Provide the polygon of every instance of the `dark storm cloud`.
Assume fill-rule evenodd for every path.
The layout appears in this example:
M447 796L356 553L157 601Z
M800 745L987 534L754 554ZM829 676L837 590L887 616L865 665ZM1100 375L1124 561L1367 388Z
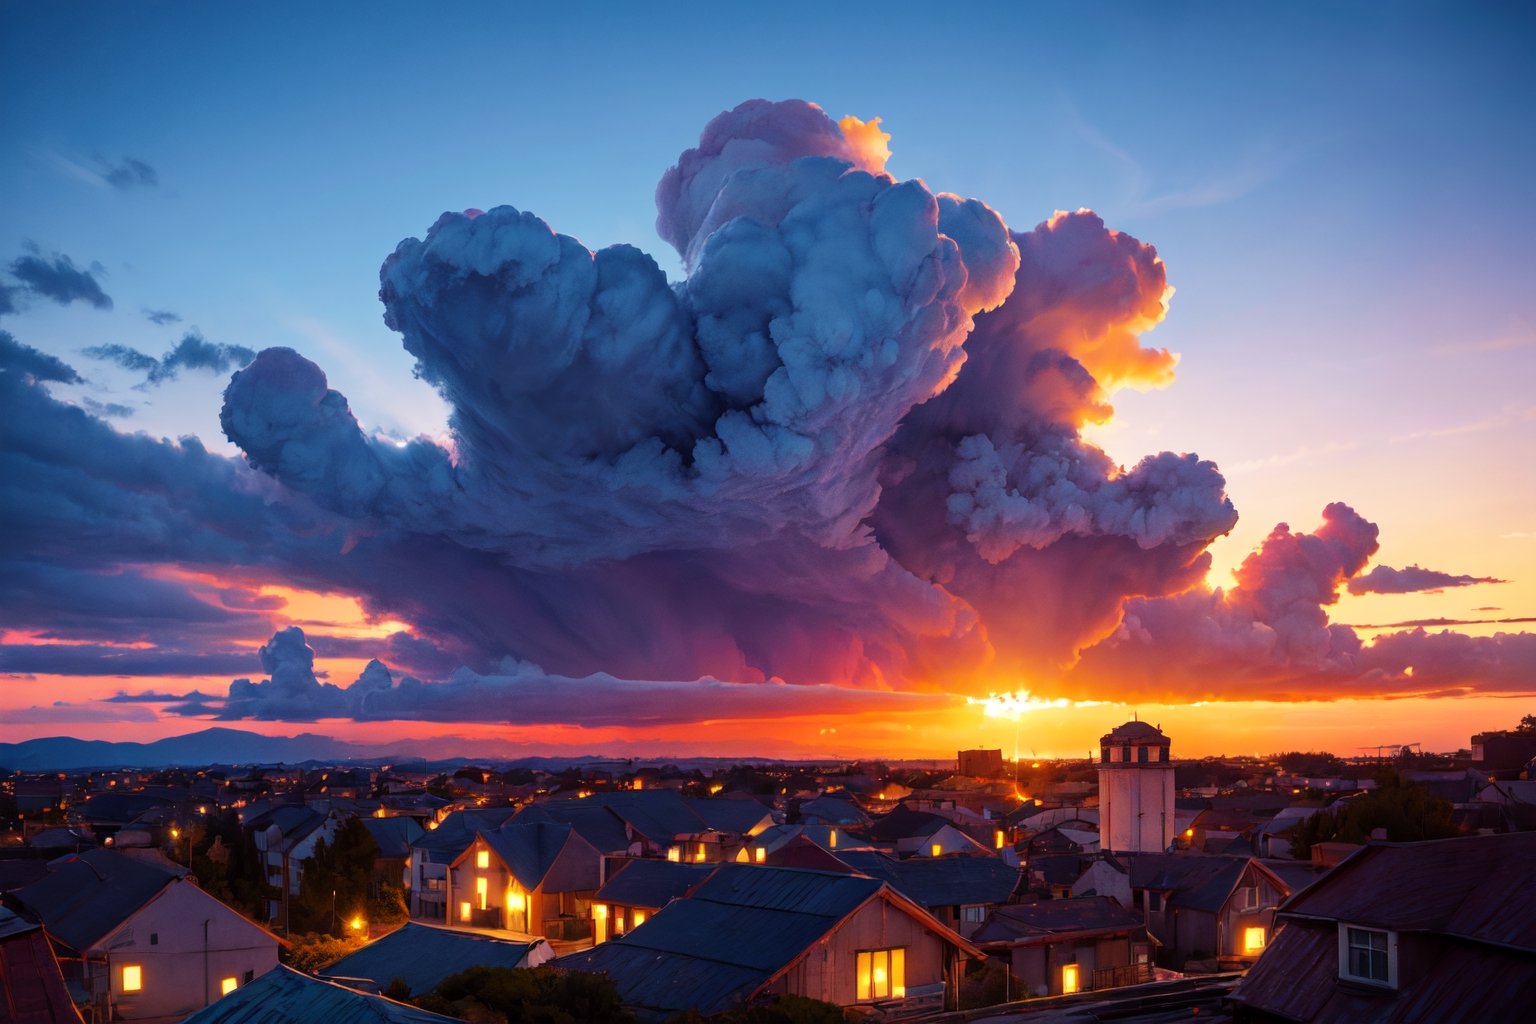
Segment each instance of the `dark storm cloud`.
M79 300L99 309L108 310L114 307L112 300L103 290L93 274L102 271L98 264L84 270L76 268L68 256L56 253L49 258L35 252L16 258L10 265L10 272L33 294L40 295L64 306Z
M1401 570L1384 565L1377 565L1369 573L1351 580L1348 585L1350 594L1397 594L1439 590L1488 583L1501 583L1507 581L1491 577L1476 577L1468 575L1456 575L1411 565Z
M95 416L110 418L128 418L134 416L136 411L133 407L118 403L103 403L93 399L86 397L81 399L81 405Z
M244 346L208 342L197 331L189 331L173 348L157 359L130 347L118 344L94 346L82 350L89 357L113 363L132 372L145 374L145 385L155 386L178 377L181 370L202 370L217 374L224 374L251 361L256 352Z
M94 644L70 644L0 645L0 671L67 676L127 676L148 678L198 676L230 676L246 669L250 662L250 653L140 650Z
M38 381L69 384L82 383L82 378L71 366L57 358L18 341L9 333L0 329L0 371L9 371L28 375Z

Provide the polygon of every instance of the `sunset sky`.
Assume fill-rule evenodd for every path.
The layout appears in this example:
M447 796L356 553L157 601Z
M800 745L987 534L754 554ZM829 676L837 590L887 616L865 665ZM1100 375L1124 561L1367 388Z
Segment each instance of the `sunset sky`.
M1536 123L1536 14L1528 4L979 4L941 16L918 4L247 5L0 2L0 733L144 741L219 724L277 735L308 731L373 744L443 735L504 753L935 757L976 745L1034 756L1080 756L1132 712L1163 725L1178 756L1407 744L1448 751L1536 710Z

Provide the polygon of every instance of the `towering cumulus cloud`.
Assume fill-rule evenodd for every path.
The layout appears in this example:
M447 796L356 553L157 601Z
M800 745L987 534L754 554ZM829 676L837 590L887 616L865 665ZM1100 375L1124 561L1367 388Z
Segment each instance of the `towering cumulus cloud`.
M612 671L650 679L695 676L927 687L1071 662L1078 650L1113 631L1126 597L1180 592L1204 575L1204 546L1236 521L1216 468L1191 456L1159 454L1124 472L1076 434L1081 424L1106 418L1112 389L1167 382L1175 359L1136 340L1163 317L1168 289L1156 252L1087 213L1061 214L1027 234L1013 233L989 207L886 175L887 137L875 122L833 121L812 103L752 101L717 117L658 185L658 231L681 253L688 277L671 286L650 256L626 245L594 252L513 207L442 215L423 238L404 240L380 271L385 319L452 407L451 449L418 440L402 449L369 439L320 369L293 351L269 349L231 379L221 421L254 467L387 543L448 552L503 603L469 616L472 639L489 657L518 656L560 672ZM420 613L438 582L419 572L413 594L372 593L380 607Z

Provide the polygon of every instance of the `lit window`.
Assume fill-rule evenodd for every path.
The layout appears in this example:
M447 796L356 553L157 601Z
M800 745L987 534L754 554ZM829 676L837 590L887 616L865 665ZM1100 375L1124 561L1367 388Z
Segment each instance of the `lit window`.
M942 845L938 843L931 844L931 856L938 857L942 855Z
M755 854L754 858L756 863L761 864L765 863L766 859L766 849L762 847L755 848Z
M1006 840L1006 835L1004 831L1000 829L995 831L995 844L996 848L1001 849L1005 846Z
M640 909L633 910L633 923L632 927L637 927L644 923L647 917L647 911Z
M666 852L667 860L673 862L681 862L681 850L676 845L668 848Z
M829 831L828 837L829 841L829 848L835 849L837 845L837 833L835 829Z
M141 991L143 982L141 965L133 964L124 964L121 969L121 988L124 993Z
M1243 953L1250 955L1257 954L1264 949L1266 937L1266 930L1263 926L1245 927L1243 935Z
M856 956L856 998L861 1001L889 998L904 998L906 993L904 964L905 960L905 948L888 949L858 952Z
M461 921L470 921L472 914L472 904L468 901L461 901L459 905L459 917Z
M1081 988L1081 978L1079 964L1073 963L1062 966L1062 994L1078 993Z
M1356 927L1340 924L1340 976L1346 979L1396 987L1396 936L1387 931Z
M479 910L483 910L487 909L488 903L488 879L479 876L476 880L476 892Z
M702 843L697 844L696 857L696 862L704 862L706 858L706 844Z
M234 977L227 977L221 980L221 995L227 995L235 991L238 986L238 980Z
M476 854L476 867L479 869L485 869L489 868L489 854L487 850L479 850Z

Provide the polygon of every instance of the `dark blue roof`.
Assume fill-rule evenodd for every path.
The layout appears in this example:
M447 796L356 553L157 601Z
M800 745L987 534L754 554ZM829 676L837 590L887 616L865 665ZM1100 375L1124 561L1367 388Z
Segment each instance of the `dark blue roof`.
M838 854L839 858L857 870L890 883L892 887L918 904L929 908L984 904L1002 904L1010 898L1020 882L1020 871L995 857L923 857L898 860L876 850L853 850Z
M573 834L573 829L568 825L544 822L521 824L509 824L498 829L483 831L478 834L503 861L523 888L529 891L536 890Z
M26 909L39 919L54 937L78 952L83 952L139 910L167 886L178 880L179 875L111 850L94 850L55 861L46 877L14 893Z
M454 858L470 845L479 830L496 828L513 816L514 812L509 808L494 808L456 811L449 814L436 829L429 830L412 842L412 848L445 854Z
M421 837L426 831L413 819L405 816L382 817L363 817L359 819L373 838L382 857L402 859L409 856L413 841Z
M635 859L627 862L603 885L594 898L597 902L609 902L623 905L650 908L664 907L673 899L681 897L715 870L716 865L691 864L652 859Z
M436 1014L380 996L365 994L337 984L305 975L280 965L184 1020L182 1024L381 1024L457 1024L457 1019Z
M559 966L608 973L626 1004L662 1012L693 1008L708 1016L748 999L769 979L885 886L881 881L861 876L744 865L721 865L687 898L673 901L626 935L558 961Z
M987 921L972 937L974 943L1009 941L1070 932L1135 929L1145 925L1140 916L1126 909L1111 897L1095 896L1040 901L997 908L990 914Z
M514 968L527 965L529 953L545 940L530 937L527 941L509 940L463 931L409 922L399 929L365 946L319 972L322 977L370 980L382 991L396 978L404 981L414 997L433 991L444 978L474 966Z
M630 842L622 820L602 802L591 799L574 799L552 800L526 806L510 819L510 823L553 822L568 824L601 853L610 854L624 854L628 852Z

